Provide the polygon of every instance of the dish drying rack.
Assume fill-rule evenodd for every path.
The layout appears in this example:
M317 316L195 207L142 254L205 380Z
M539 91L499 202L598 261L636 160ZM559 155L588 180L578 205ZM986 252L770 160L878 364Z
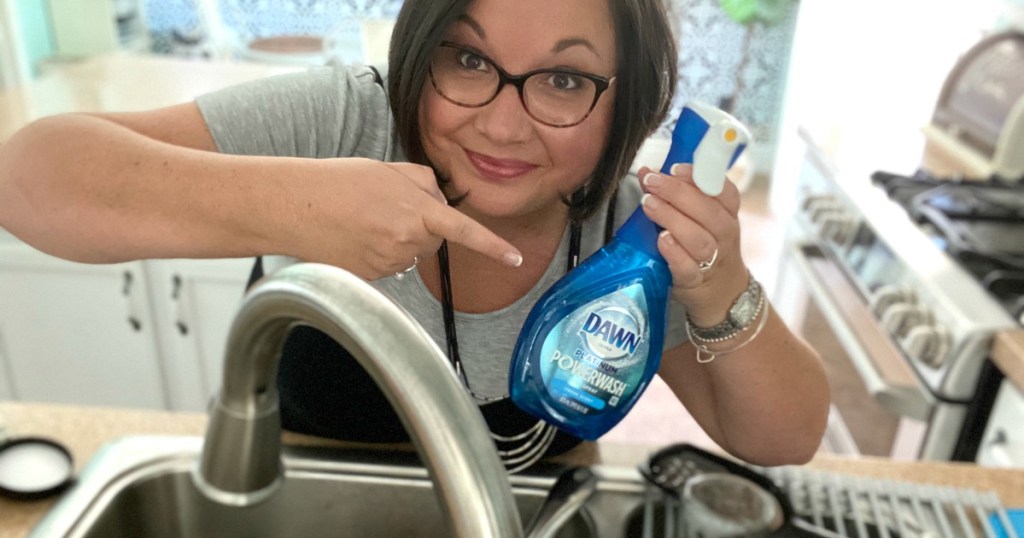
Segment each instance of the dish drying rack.
M880 537L924 537L947 538L1000 537L1019 538L1004 507L995 493L966 489L835 474L798 467L759 469L785 493L796 515L819 529L830 531L833 536Z
M680 444L665 448L654 454L639 470L647 481L642 523L639 534L643 538L674 538L686 536L681 493L684 483L700 473L730 473L746 478L776 498L784 517L783 526L767 535L781 537L803 537L807 536L877 538L1024 538L994 492L848 475L797 466L761 467L744 464L715 455L689 444Z

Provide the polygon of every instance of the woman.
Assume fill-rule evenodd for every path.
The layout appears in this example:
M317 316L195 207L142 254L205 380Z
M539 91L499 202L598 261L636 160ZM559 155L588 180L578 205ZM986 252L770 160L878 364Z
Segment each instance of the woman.
M30 124L0 149L0 225L40 249L71 260L106 263L145 258L272 256L265 258L269 271L292 258L341 266L367 279L406 308L448 352L489 422L499 451L511 469L578 444L514 408L507 398L508 363L516 335L531 306L576 260L595 251L641 199L647 215L665 229L658 242L673 275L673 310L659 374L710 436L727 451L750 462L767 465L807 461L816 451L827 417L828 388L815 353L790 332L765 303L758 303L754 317L729 323L729 310L760 290L740 257L739 194L731 184L714 199L695 189L688 165L663 176L643 167L637 180L620 182L641 143L664 117L674 84L675 50L659 0L407 0L394 30L387 77L365 67L330 68L243 85L170 108L138 113L57 116ZM344 351L315 330L298 329L288 338L279 378L284 427L297 431L354 440L397 441L405 435L383 398Z

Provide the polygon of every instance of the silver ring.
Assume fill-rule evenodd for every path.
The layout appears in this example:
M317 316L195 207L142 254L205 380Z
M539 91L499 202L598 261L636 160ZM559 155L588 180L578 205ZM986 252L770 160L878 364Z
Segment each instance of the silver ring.
M717 259L718 253L718 249L716 248L713 253L710 259L705 261L698 262L697 266L701 273L705 273L711 270L713 266Z
M403 270L398 272L394 275L397 280L401 280L409 273L413 271L417 267L418 261L418 256L414 256L413 263L407 268Z

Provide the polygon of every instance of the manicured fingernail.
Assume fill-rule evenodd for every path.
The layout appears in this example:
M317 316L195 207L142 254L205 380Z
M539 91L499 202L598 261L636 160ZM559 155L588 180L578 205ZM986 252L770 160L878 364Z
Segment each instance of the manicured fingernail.
M644 176L643 180L643 184L648 187L655 187L661 184L663 180L659 174L651 172Z
M650 193L645 193L641 198L641 204L645 207L649 209L657 209L659 203Z
M683 166L687 166L687 164L683 163L676 163L671 166L670 170L670 174L674 176L680 174Z
M513 267L517 267L521 266L523 261L523 257L519 254L514 252L508 252L505 256L506 263Z
M670 232L666 230L662 230L659 234L659 240L663 241L670 245L674 243L674 239Z

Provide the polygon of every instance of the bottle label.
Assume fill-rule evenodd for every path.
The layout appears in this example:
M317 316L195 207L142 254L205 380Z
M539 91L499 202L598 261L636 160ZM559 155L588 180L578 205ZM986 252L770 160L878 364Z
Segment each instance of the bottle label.
M574 310L553 327L544 340L539 357L539 364L544 385L555 401L581 414L588 414L616 407L640 382L644 372L649 349L649 331L645 296L641 283L636 283L600 297Z

